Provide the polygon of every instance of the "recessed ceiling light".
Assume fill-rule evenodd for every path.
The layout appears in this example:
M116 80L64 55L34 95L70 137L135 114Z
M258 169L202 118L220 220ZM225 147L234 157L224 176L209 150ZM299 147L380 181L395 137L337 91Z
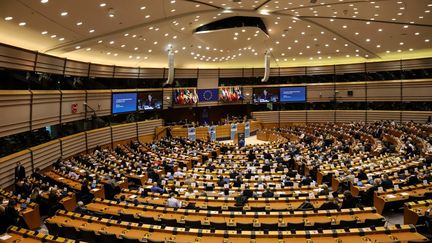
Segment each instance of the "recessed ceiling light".
M79 26L83 24L82 22L75 23L77 24L75 25Z
M100 40L99 39L98 43L102 43L104 41Z
M88 31L90 32L88 33L91 33L96 32L94 31L96 30L92 29Z
M9 21L13 19L13 17L10 16L3 18L7 21Z
M106 5L106 3L102 3L98 6L103 7L107 6Z
M64 41L66 39L62 37L63 38L59 38L59 41Z
M68 14L68 12L63 12L62 11L61 16L67 16Z
M92 48L87 48L86 51L90 51L91 49Z
M25 26L26 24L26 22L21 22L20 21L19 26Z
M49 37L54 38L56 37L56 35L52 35Z
M146 9L146 6L143 6L139 8L142 10Z
M48 3L49 0L41 0L41 3Z
M45 31L41 32L42 35L44 35L48 34L48 31Z
M80 49L81 47L80 46L76 46L75 49Z

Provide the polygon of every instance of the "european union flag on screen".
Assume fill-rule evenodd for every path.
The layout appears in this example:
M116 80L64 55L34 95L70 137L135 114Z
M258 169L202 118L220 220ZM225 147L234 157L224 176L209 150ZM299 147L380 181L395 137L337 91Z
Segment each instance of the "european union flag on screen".
M218 89L199 89L198 92L199 102L203 102L218 101Z

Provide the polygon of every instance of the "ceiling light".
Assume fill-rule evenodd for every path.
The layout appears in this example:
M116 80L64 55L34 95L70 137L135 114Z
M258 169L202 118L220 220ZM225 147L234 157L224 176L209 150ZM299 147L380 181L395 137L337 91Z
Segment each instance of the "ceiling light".
M87 48L86 51L90 51L91 49L92 48Z
M76 46L75 49L80 49L81 47L80 46Z
M52 35L49 37L54 38L56 37L56 35Z
M107 6L106 5L106 3L102 3L98 6L103 7Z
M83 24L82 22L75 23L77 24L75 25L79 26Z
M59 41L64 41L65 38L61 37L63 38L59 38Z
M41 3L46 3L50 0L41 0Z
M143 6L139 8L142 10L146 9L146 6Z
M21 22L20 21L19 26L25 26L26 24L26 22Z
M68 14L68 12L63 12L62 11L61 16L67 16Z
M45 31L41 32L42 35L44 35L48 34L48 31Z
M91 33L96 32L94 31L96 30L92 29L88 31L90 32L88 33Z
M14 18L9 16L4 18L6 21L9 21L13 19Z

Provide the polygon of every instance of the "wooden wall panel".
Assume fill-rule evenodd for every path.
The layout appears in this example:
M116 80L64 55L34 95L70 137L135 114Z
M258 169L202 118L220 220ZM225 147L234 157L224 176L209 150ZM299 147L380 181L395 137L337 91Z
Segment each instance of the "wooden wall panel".
M307 122L312 123L332 122L336 121L335 120L335 112L337 111L331 110L308 110L307 113Z
M427 122L429 117L432 116L432 111L402 111L402 122L406 122L413 121L419 123L423 123L423 124Z
M85 142L86 141L84 132L72 135L60 139L62 150L62 158L65 159L80 153L84 151L86 151L86 147Z
M335 88L333 83L326 83L324 84L311 84L307 86L307 101L310 102L328 102L335 99Z
M27 131L30 129L30 109L31 95L29 91L22 90L24 91L0 91L0 114L4 114L0 120L0 137L1 137Z
M424 81L416 80L410 81L408 80L402 83L402 96L403 101L432 101L432 80L428 80Z
M366 84L363 82L358 82L354 83L336 83L336 91L337 91L336 95L336 99L337 101L348 102L362 102L366 101ZM352 91L354 95L350 96L348 95L348 91Z
M10 186L14 184L14 168L16 167L16 163L19 162L25 167L26 175L30 175L32 170L31 165L31 154L30 150L27 149L1 158L0 159L0 184L2 188L4 188Z
M166 76L165 74L166 70L163 68L142 68L140 69L139 78L149 78L162 79Z
M97 77L112 78L114 74L114 66L104 65L94 64L90 64L89 75L91 77Z
M135 138L136 140L137 136L137 124L135 123L128 123L130 124L125 124L114 126L112 127L113 141L120 141Z
M372 82L374 81L370 82L367 82L367 97L368 101L400 101L401 95L401 82L399 81L374 82Z
M219 77L222 78L240 77L245 77L243 69L220 69L219 73ZM246 76L246 77L250 77L248 76L250 75Z
M64 74L65 63L66 59L40 53L39 53L37 57L37 62L35 67L35 71L40 72L50 73L57 74Z
M401 112L399 111L376 111L368 110L367 113L367 121L370 122L376 121L387 120L400 121L401 116Z
M300 111L281 111L280 114L280 123L292 123L305 122L306 120L306 111L302 110Z
M99 116L106 116L111 114L111 98L112 100L111 94L111 90L91 90L87 91L87 105L96 110L96 114ZM91 116L92 112L89 108L88 111L87 117Z
M60 121L60 91L32 91L33 93L32 119L32 129L35 129L52 125L58 124Z
M217 79L219 74L219 69L199 69L198 72L198 78L213 78Z
M357 121L355 122L365 121L366 117L366 111L364 110L336 110L336 122L350 122Z
M198 78L198 74L199 70L197 69L175 69L175 76L174 74L175 79L181 79L194 78Z
M85 91L62 91L62 115L61 119L62 123L85 119L85 108L84 104L86 100L86 95ZM76 103L77 108L77 112L72 112L72 105L75 105Z
M34 168L37 168L44 169L50 166L57 160L61 158L60 140L57 139L31 148L30 149L33 153L33 160Z
M65 75L76 76L83 77L87 77L89 74L89 63L67 60L65 70Z
M36 56L36 52L34 52L2 44L1 46L0 44L0 66L6 68L21 70L28 71L33 71L34 69L34 63Z
M114 73L114 78L124 78L137 79L139 76L139 68L133 67L121 67L115 66Z
M276 122L276 124L279 120L279 112L275 111L271 111L267 112L254 112L252 113L252 117L258 121L264 123L272 123Z
M150 120L146 121L138 122L138 134L139 136L148 135L154 134L155 132L156 127L159 127L163 125L163 120L161 119L157 119L159 120Z
M102 146L103 145L111 145L111 128L109 127L105 127L107 128L102 128L88 131L86 132L87 138L88 148L89 150L94 148L98 145Z

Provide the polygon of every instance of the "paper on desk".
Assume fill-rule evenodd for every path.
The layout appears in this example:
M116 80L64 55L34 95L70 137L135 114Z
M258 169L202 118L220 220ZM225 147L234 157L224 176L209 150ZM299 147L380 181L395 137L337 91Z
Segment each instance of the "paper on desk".
M3 240L4 241L9 239L13 236L7 235L9 234L5 234L0 236L0 240Z
M396 196L392 194L390 194L385 197L389 198L396 198Z

